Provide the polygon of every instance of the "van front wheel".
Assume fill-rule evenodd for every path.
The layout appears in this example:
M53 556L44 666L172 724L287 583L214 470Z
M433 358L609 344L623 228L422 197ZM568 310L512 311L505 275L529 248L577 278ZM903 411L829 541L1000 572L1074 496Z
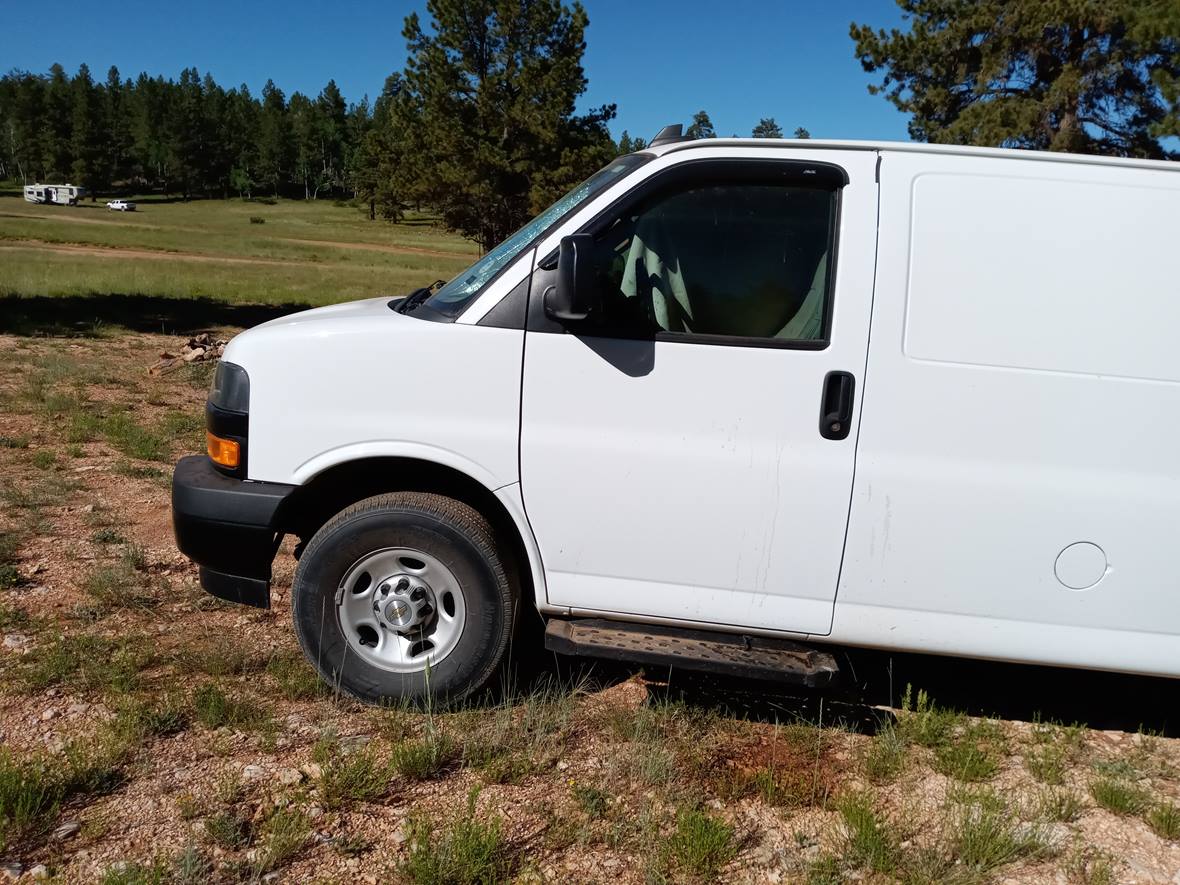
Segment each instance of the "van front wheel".
M374 703L402 700L420 702L428 697L454 704L486 684L503 658L512 631L515 599L486 519L468 505L439 495L409 492L380 495L354 504L332 518L312 538L299 561L293 588L294 624L304 652L326 682L361 700Z

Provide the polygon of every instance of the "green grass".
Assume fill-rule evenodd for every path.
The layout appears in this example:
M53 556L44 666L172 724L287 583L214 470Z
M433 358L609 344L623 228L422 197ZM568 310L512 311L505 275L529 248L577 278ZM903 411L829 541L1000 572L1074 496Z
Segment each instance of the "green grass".
M320 304L366 296L404 292L438 278L450 278L478 257L475 245L417 218L398 225L367 221L359 210L325 201L279 200L273 207L237 200L162 203L147 200L137 213L117 216L91 204L47 209L8 195L0 197L0 206L7 216L0 239L7 248L0 250L0 296L82 296L111 292L185 299L204 296L218 301ZM111 257L110 248L145 250L159 254L175 253L165 261L142 255ZM102 247L98 256L52 249L60 243ZM264 224L251 224L251 216L263 219Z
M486 885L507 880L511 875L514 857L503 834L501 820L498 814L476 814L477 791L473 790L469 795L465 814L440 825L421 815L414 817L411 822L408 854L399 871L403 879L415 885Z
M1174 840L1180 840L1180 807L1171 803L1161 803L1151 808L1145 815L1145 820L1154 832L1163 839Z
M1038 825L1022 823L998 794L987 790L958 793L956 805L951 811L948 837L953 856L964 866L981 874L985 874L1001 866L1021 859L1045 856L1051 853L1052 847L1045 832Z
M1050 822L1062 822L1067 823L1076 820L1084 809L1083 801L1077 794L1069 790L1049 788L1039 795L1036 802L1036 810L1039 817Z
M401 776L414 780L426 780L433 779L446 770L460 755L459 750L449 736L432 728L428 728L427 732L420 738L406 740L394 747L391 759L394 768Z
M723 821L699 809L683 809L677 815L676 828L668 842L669 851L681 869L707 879L715 879L720 871L737 853L733 827Z
M238 850L250 844L252 837L252 828L250 819L241 809L232 809L218 812L204 821L204 835L215 845L226 850Z
M218 684L210 683L198 688L193 697L193 707L196 720L207 728L213 729L224 727L245 730L267 731L273 727L273 719L269 709L260 703L249 698L228 694Z
M343 754L335 740L320 740L312 753L321 766L321 774L318 780L318 789L321 801L329 809L345 808L356 802L372 802L384 796L389 790L394 775L390 764L379 760L371 750L366 748Z
M1118 815L1131 815L1141 813L1148 805L1148 797L1146 791L1135 785L1117 777L1100 777L1090 783L1090 794L1099 806Z
M936 748L948 742L962 723L964 718L962 714L952 710L937 707L927 693L923 690L919 690L915 699L911 686L907 686L902 701L902 715L898 721L897 728L903 738L918 745L930 748Z
M260 829L257 851L252 867L253 878L257 879L287 864L302 851L312 833L307 818L300 809L292 807L275 809L265 820Z
M61 635L10 665L7 675L19 687L29 691L40 691L53 686L64 686L76 691L96 691L124 694L135 688L141 671L151 659L148 642L142 637L129 636L119 640L84 633Z
M275 683L279 692L285 699L293 701L308 700L328 694L330 690L301 653L294 651L284 650L275 653L266 664L265 671Z
M842 797L837 804L844 830L844 858L850 866L868 869L876 873L889 874L895 870L899 862L900 840L889 822L875 807L873 800L868 794L858 793Z
M865 753L863 763L866 775L874 784L887 784L893 782L905 768L907 746L906 742L898 728L891 724L887 724L880 727L870 743Z

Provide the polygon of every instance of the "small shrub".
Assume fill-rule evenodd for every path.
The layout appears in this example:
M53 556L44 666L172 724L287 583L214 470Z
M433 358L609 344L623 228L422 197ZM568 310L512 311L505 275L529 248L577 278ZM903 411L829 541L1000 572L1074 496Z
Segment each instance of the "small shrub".
M964 718L962 714L955 711L937 708L925 690L919 690L915 700L912 691L912 686L907 685L902 701L903 716L899 718L897 727L904 738L922 746L933 748L939 746L949 740Z
M260 833L260 845L253 866L254 877L258 878L285 865L303 849L310 835L310 828L306 817L300 810L293 808L282 808L274 811L262 825Z
M33 621L26 610L17 606L11 606L0 602L0 631L28 628Z
M222 811L206 819L204 829L204 833L215 845L227 850L237 850L245 847L250 844L252 837L252 828L250 819L240 812L236 811Z
M91 539L95 544L107 545L120 544L125 543L125 539L120 533L113 529L108 527L104 527L94 532Z
M34 467L41 470L48 470L56 464L56 455L51 449L38 449L30 459Z
M684 809L677 816L676 829L669 839L668 848L680 867L699 876L715 880L720 870L737 854L733 828L724 822L698 809Z
M257 225L265 224L266 218L259 216L249 216L249 223Z
M507 880L511 874L512 856L502 833L502 822L497 814L478 819L474 811L478 791L473 790L469 795L466 813L440 828L423 817L415 818L410 825L408 856L399 869L405 879L415 885L480 885Z
M586 815L592 819L598 819L604 817L609 806L609 795L596 787L575 784L572 789L575 800Z
M212 880L213 868L213 862L195 845L190 845L177 854L172 863L172 885L202 885Z
M1116 814L1123 815L1138 814L1146 808L1148 800L1145 791L1136 786L1121 779L1112 777L1102 777L1090 783L1090 793L1099 806Z
M25 436L8 436L0 435L0 448L19 449L24 449L28 448L30 441L29 437Z
M247 698L233 697L226 694L218 685L210 683L198 688L193 697L193 706L197 721L208 728L215 729L223 726L251 730L265 730L272 726L272 719L268 710L260 704Z
M1156 834L1162 838L1172 840L1180 840L1180 807L1170 803L1162 803L1155 806L1147 813L1145 820Z

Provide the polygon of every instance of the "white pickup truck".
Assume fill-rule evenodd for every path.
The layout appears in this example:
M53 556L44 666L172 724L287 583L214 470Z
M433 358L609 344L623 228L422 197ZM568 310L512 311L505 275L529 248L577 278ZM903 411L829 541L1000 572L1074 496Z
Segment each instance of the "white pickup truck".
M670 126L645 151L618 158L441 288L311 310L261 325L230 342L207 403L209 454L180 461L172 486L176 539L215 596L267 607L272 561L283 535L297 536L294 621L307 656L325 678L363 700L464 696L489 681L526 606L542 613L551 649L822 683L837 669L829 647L871 647L1180 676L1180 569L1170 553L1180 525L1180 266L1177 262L1180 164L929 145L723 139L687 142Z

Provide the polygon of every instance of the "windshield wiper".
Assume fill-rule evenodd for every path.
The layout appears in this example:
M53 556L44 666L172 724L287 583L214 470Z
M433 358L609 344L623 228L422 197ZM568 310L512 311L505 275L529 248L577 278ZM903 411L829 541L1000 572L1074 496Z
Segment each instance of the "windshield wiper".
M431 285L414 290L408 295L391 306L398 312L405 314L411 312L424 301L428 298L439 288L446 284L444 280L437 280Z

